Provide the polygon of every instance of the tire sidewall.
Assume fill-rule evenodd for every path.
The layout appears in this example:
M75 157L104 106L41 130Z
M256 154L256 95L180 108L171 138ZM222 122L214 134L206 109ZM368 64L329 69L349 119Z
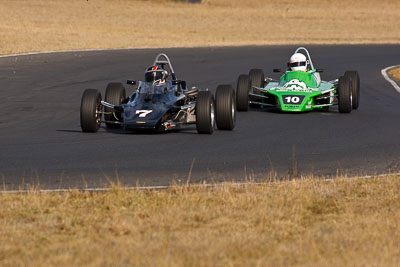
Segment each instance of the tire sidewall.
M352 108L354 109L358 109L359 105L360 95L360 80L359 75L357 71L346 71L344 75L350 79L353 100L352 98Z
M238 111L248 111L249 107L249 95L251 88L251 81L249 76L247 75L241 74L243 75L240 75L237 82L236 97L236 107Z
M339 78L338 93L338 98L339 112L342 113L350 113L352 108L352 93L350 81L348 77L346 76L342 76Z
M196 126L198 133L203 134L212 134L214 130L216 122L215 108L215 104L214 99L210 91L200 91L198 94L196 104Z
M101 115L100 110L101 112L101 99L102 101L101 95L99 91L95 89L86 89L83 94L81 102L80 117L81 128L83 132L97 132L100 126Z
M120 105L125 98L126 98L126 92L125 88L122 83L109 83L107 86L105 96L105 101L111 104L116 105ZM109 112L112 114L105 114L104 116L106 121L116 121L118 120L115 118L116 114L114 114L114 110L110 108L106 107L105 108L105 112ZM109 128L120 128L121 126L120 124L108 123L106 122L106 126ZM122 116L118 119L122 120Z
M216 92L216 100L215 98L216 106L216 124L219 130L231 130L235 127L236 119L236 100L235 91L231 85L218 85Z
M259 87L263 88L264 86L264 81L265 77L264 73L262 69L251 69L249 73L249 75L251 82L251 87Z

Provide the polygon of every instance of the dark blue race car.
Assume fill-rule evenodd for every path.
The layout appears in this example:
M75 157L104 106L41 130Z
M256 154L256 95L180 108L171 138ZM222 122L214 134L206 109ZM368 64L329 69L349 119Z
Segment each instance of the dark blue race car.
M106 89L104 102L99 91L95 89L86 89L83 94L81 103L80 118L82 132L97 132L102 122L109 128L120 128L130 131L146 129L160 131L182 128L195 123L198 133L212 134L216 125L219 130L231 130L235 127L236 111L235 91L231 85L219 85L216 90L215 101L211 91L200 91L195 87L187 90L185 81L177 79L171 63L167 55L162 53L157 56L152 66L146 69L144 81L127 80L127 84L138 86L130 96L126 98L126 90L122 83L109 83Z

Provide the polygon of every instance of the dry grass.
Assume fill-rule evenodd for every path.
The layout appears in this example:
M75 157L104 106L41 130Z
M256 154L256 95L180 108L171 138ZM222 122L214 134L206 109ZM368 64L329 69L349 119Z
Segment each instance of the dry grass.
M391 69L390 69L388 73L398 81L400 81L400 67L395 68Z
M101 266L139 265L144 266L293 266L397 266L400 260L400 176L393 176L377 179L338 179L331 181L308 179L243 186L221 185L210 188L198 187L176 186L164 191L129 191L119 188L103 193L93 193L74 191L63 193L41 193L34 191L24 194L0 194L0 266L45 266L49 265L68 266L90 265Z
M0 54L50 50L143 47L210 46L288 44L295 44L392 43L400 44L400 1L382 0L339 0L335 1L325 0L272 0L268 1L260 0L205 0L200 4L191 4L173 1L101 0L51 0L1 0L0 11Z

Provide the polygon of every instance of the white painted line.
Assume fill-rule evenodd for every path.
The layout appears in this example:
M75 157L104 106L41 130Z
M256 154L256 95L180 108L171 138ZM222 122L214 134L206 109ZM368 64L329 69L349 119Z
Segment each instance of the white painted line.
M395 66L390 66L386 68L381 70L381 73L386 80L395 88L398 93L400 93L400 88L396 82L391 79L387 73L387 71L393 68L400 67L400 65L393 65Z
M112 51L116 51L133 50L137 50L156 49L162 49L162 47L146 48L148 47L138 47L132 48L134 47L130 48L120 48L100 49L93 49L73 50L67 50L53 51L33 52L22 53L16 54L0 55L0 58L14 57L21 56L38 55L45 54L64 53L72 53L77 52L75 53L84 52L93 52Z
M38 193L58 193L75 191L75 190L83 192L105 192L115 190L111 187L107 188L86 188L54 189L43 189L35 190L37 189L27 190L0 190L0 194L12 194L33 192ZM201 187L221 187L226 185L231 186L261 185L270 184L267 182L245 182L239 183L225 182L227 183L220 182L222 183L208 184L207 183L201 184L182 184L176 186ZM170 186L152 186L120 187L120 189L125 190L163 190L175 187L172 185ZM389 176L400 176L400 173L391 173L387 174L372 175L360 176L349 176L348 179L364 179L379 178ZM332 182L336 179L336 177L324 179L328 182ZM277 182L288 182L288 180L283 180L281 181L277 180ZM274 182L270 182L271 185Z
M11 190L7 191L7 190L0 191L0 193L11 193L9 194L22 193L34 192L45 193L54 193L69 192L77 190L79 191L88 192L97 192L110 191L114 188L110 187L108 188L86 188L78 189L80 188L60 189L44 189L34 190L36 189L28 190ZM167 189L170 187L168 186L146 186L142 187L121 187L121 189L126 190L156 190Z
M92 52L120 51L131 50L142 50L163 49L184 49L205 48L224 48L241 47L245 47L241 45L224 46L222 45L217 45L215 46L182 46L160 47L139 47L117 48L97 49L93 49L71 50L66 50L52 51L32 52L22 53L16 54L0 55L0 58L16 57L21 56L38 55L45 54L66 53ZM247 45L250 46L260 46L258 45Z
M36 189L28 190L0 190L0 194L8 194L23 193L34 192L45 193L70 192L75 190L85 192L100 192L111 191L114 189L111 187L107 188L81 188L59 189L44 189L34 190ZM230 182L224 183L220 183L212 184L181 184L176 186L199 187L214 187L228 185L238 186L253 185L261 185L266 183L255 183L257 182L251 183L250 182L244 183L232 183ZM169 186L149 186L125 187L121 186L120 189L125 190L162 190L172 188L175 186L173 185Z

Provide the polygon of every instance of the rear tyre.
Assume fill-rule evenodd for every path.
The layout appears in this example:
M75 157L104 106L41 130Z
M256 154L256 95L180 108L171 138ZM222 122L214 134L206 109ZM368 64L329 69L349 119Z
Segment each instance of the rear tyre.
M251 83L250 78L248 75L243 74L239 76L237 84L236 98L236 102L237 110L240 111L248 111L249 107L249 95L251 87Z
M215 108L214 99L210 91L200 91L197 96L196 107L196 127L199 134L212 134L214 130L215 126Z
M345 76L349 78L351 85L352 89L352 108L354 109L358 109L359 105L360 95L360 80L359 75L357 71L346 71L344 75Z
M101 112L101 95L99 91L95 89L86 89L83 94L81 102L80 115L80 120L81 128L83 132L97 132L100 126L101 115L100 110Z
M216 124L219 130L231 130L235 127L236 117L236 104L235 91L231 85L219 85L216 90L216 104L215 106Z
M346 76L341 76L339 79L338 92L338 96L339 112L342 113L350 113L352 109L352 93L350 81L348 77Z
M122 83L109 83L106 89L105 96L105 101L111 104L118 105L120 105L125 98L126 100L126 94L125 89ZM105 116L104 114L105 121L114 121L121 120L122 118L121 114L117 113L112 109L107 107L105 107ZM108 128L121 128L121 124L108 123L106 122L107 129Z

